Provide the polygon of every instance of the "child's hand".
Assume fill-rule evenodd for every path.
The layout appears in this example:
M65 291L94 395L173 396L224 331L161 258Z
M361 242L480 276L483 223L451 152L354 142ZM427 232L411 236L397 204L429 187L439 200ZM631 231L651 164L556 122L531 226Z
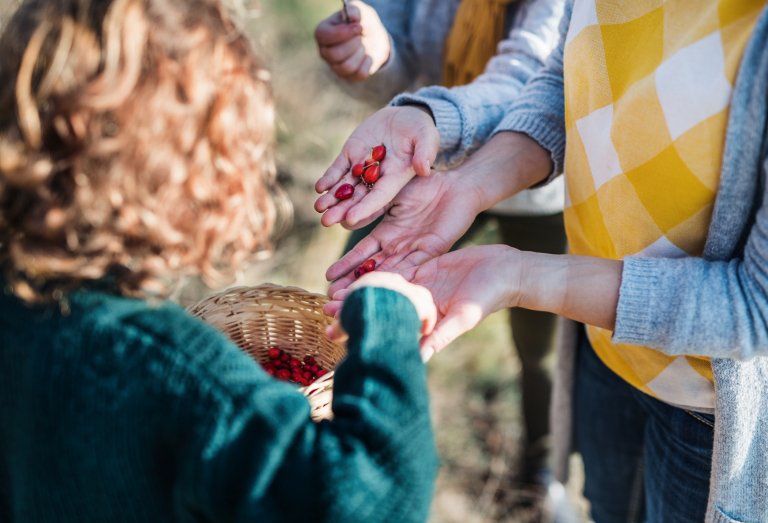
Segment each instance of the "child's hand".
M358 0L347 3L349 20L345 22L343 13L339 11L324 20L316 27L315 36L320 56L326 61L335 74L344 80L361 81L376 73L389 59L391 48L390 37L374 8Z
M429 112L416 106L385 107L369 117L353 132L344 145L340 154L315 185L316 191L323 194L315 203L315 210L322 213L321 223L325 226L341 223L350 228L362 227L380 215L400 191L415 175L428 176L439 149L440 136ZM381 163L381 176L370 191L361 186L350 199L340 200L335 197L336 190L343 184L361 185L360 179L352 175L351 170L354 164L363 163L371 152L371 148L380 144L386 145L387 151L386 159Z
M363 287L374 287L390 289L403 295L411 301L415 308L422 325L420 335L425 336L430 334L434 328L437 316L436 306L429 291L424 287L410 283L398 274L376 271L362 276L347 289L350 293L354 290ZM331 340L338 341L343 340L345 335L338 318L328 328L326 333Z

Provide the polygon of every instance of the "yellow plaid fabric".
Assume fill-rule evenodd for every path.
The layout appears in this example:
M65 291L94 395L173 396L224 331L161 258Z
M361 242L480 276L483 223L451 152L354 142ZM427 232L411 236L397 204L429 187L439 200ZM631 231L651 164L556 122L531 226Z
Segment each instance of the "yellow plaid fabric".
M765 0L576 0L564 52L564 69L567 143L565 167L567 188L565 222L572 253L619 259L629 255L660 257L698 256L702 253L718 184L731 92L743 51ZM700 410L713 409L714 399L711 364L706 358L670 357L649 348L611 343L611 332L590 327L587 332L597 354L611 369L635 387L668 403Z

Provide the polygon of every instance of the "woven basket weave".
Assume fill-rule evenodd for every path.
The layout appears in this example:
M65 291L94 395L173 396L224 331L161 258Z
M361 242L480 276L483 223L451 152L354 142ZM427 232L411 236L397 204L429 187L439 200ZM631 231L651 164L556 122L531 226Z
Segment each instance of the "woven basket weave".
M301 359L307 355L313 356L320 367L330 371L310 385L299 389L308 399L311 405L311 415L314 420L332 418L331 406L334 369L346 355L345 347L329 340L325 334L325 329L333 320L322 312L322 306L329 300L324 296L308 292L299 288L264 284L259 286L232 288L206 298L188 308L189 312L222 331L236 344L260 363L268 361L268 350L275 345L292 356Z

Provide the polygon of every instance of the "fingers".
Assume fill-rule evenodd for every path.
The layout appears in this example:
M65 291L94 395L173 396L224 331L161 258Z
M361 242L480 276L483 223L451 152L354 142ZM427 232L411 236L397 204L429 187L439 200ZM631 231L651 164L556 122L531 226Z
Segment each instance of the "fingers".
M343 22L340 11L319 23L315 30L315 40L320 48L336 46L348 41L357 36L361 35L363 31L362 27L359 23L359 10L357 20L352 21L348 24ZM351 15L352 9L349 9Z
M329 267L326 272L326 279L329 281L334 281L350 272L364 261L380 251L380 244L375 237L368 235L359 242L348 252L340 259Z
M365 196L368 190L364 185L350 175L345 177L339 182L338 186L348 183L354 187L354 191L351 197L345 200L340 200L334 195L338 187L334 187L327 194L322 196L316 203L316 209L318 205L328 207L320 220L322 225L328 227L343 221L348 210L357 202L361 201Z
M341 309L343 302L342 300L332 300L323 305L322 309L325 314L332 317L336 317Z
M439 151L440 142L440 138L439 134L435 128L431 128L430 132L426 132L417 139L414 144L414 153L412 161L412 166L416 174L420 176L429 176L431 173L431 166L434 162Z
M356 35L351 38L337 45L329 46L319 46L319 53L326 62L332 65L342 63L351 57L359 47L362 47L362 38L358 35Z
M351 55L342 62L334 64L330 64L332 70L340 77L345 79L354 77L362 66L366 58L366 50L362 45L356 47Z
M334 188L334 190L344 175L350 174L348 179L352 179L350 171L353 158L365 158L369 151L368 146L352 135L344 145L341 152L315 185L315 191L321 194ZM315 203L315 209L319 212L323 212L331 205L326 205L322 197Z
M401 190L412 178L414 174L410 167L403 168L402 165L392 165L389 169L385 170L382 166L381 178L365 196L347 211L344 219L348 225L355 228L359 227L359 223L367 219L372 215L388 206Z
M430 357L444 348L461 335L475 327L483 318L482 308L476 303L466 302L454 305L447 313L435 326L433 331L421 341L422 355Z
M338 319L336 319L327 327L325 332L327 337L331 340L335 342L340 343L347 339L347 335L342 328L340 323Z
M345 222L341 223L343 227L349 230L354 230L363 228L369 225L378 219L386 213L387 209L381 209L369 217L365 219L358 222L353 226Z

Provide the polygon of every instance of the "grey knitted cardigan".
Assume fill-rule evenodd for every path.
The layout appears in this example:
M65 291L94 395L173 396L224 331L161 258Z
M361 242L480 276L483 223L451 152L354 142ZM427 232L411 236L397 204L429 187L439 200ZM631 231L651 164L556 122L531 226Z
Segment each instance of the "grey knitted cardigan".
M627 257L624 262L614 337L615 342L650 346L670 355L690 354L712 357L716 396L714 449L707 522L768 522L768 330L768 195L765 184L768 156L766 147L768 104L768 7L761 13L743 57L733 92L720 183L703 256L678 259ZM562 62L563 42L572 8L572 0L566 5L566 16L561 27L561 43L544 69L528 83L496 131L517 131L529 135L550 151L558 173L562 171L565 147ZM553 412L554 432L559 438L560 476L564 475L570 431L570 386L572 382L574 344L561 346L560 373Z

